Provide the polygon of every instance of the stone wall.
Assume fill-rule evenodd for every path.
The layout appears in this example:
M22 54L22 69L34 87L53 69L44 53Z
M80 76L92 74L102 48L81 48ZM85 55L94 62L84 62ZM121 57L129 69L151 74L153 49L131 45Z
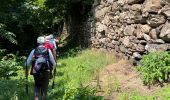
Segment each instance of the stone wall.
M115 52L119 57L122 57L128 59L132 58L137 59L141 59L143 54L148 54L146 53L158 50L168 50L170 47L169 43L170 41L170 7L167 2L166 2L162 0L101 0L100 2L96 2L99 0L95 0L95 2L92 8L90 17L88 19L85 23L84 33L85 33L89 42L88 44L93 48L102 49L104 49Z

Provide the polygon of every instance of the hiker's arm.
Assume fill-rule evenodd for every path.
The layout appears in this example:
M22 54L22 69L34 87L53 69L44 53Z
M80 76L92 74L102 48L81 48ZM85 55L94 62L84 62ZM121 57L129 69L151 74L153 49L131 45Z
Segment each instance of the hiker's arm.
M25 64L25 66L28 65L28 67L31 63L33 58L33 54L35 50L33 49L29 55Z
M54 68L56 65L56 63L53 55L50 49L48 49L49 53L49 58L50 60L53 65Z
M52 41L54 45L54 48L57 49L56 42L54 41Z
M53 53L54 60L56 61L56 49L53 49L52 53Z

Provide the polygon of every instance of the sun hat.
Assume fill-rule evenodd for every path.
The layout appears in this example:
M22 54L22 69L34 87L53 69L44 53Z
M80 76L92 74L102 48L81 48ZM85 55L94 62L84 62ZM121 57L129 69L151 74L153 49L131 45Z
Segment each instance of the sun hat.
M38 44L42 44L45 43L45 38L42 36L41 36L37 38L37 42Z

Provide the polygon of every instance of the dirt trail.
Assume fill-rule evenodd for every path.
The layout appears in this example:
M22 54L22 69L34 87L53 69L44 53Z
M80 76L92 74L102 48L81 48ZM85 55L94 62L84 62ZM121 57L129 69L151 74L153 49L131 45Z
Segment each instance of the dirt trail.
M157 86L153 86L149 89L148 87L143 85L142 81L139 76L139 73L136 71L134 66L129 63L130 62L123 60L121 60L116 63L108 66L103 69L103 70L99 72L95 79L93 80L92 84L93 86L97 86L101 89L100 90L97 94L97 95L104 96L108 98L107 100L117 100L118 94L122 93L126 91L127 93L128 91L130 92L135 90L136 91L140 93L140 94L149 95L153 93L155 93L153 92L161 87Z

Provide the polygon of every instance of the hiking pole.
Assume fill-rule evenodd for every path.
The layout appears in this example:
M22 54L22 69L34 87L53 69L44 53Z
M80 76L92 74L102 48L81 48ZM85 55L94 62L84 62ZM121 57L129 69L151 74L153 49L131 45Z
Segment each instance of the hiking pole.
M58 50L59 49L57 49L56 50L55 54L56 56L57 54L57 57L55 56L56 65L55 69L54 70L53 76L52 89L54 89L55 82L56 70L57 65L57 61L58 53L56 53ZM57 47L58 48L58 44L57 43Z
M56 67L55 67L53 75L53 78L52 89L54 89L54 86L55 82L54 84L55 80L56 71ZM57 67L57 64L56 65Z
M25 69L26 67L25 71L26 83L26 88L25 86L27 96L28 94L28 71L27 60L26 62Z
M55 57L56 61L56 67L54 68L53 79L52 85L52 89L54 89L55 80L56 72L57 63L57 59Z

